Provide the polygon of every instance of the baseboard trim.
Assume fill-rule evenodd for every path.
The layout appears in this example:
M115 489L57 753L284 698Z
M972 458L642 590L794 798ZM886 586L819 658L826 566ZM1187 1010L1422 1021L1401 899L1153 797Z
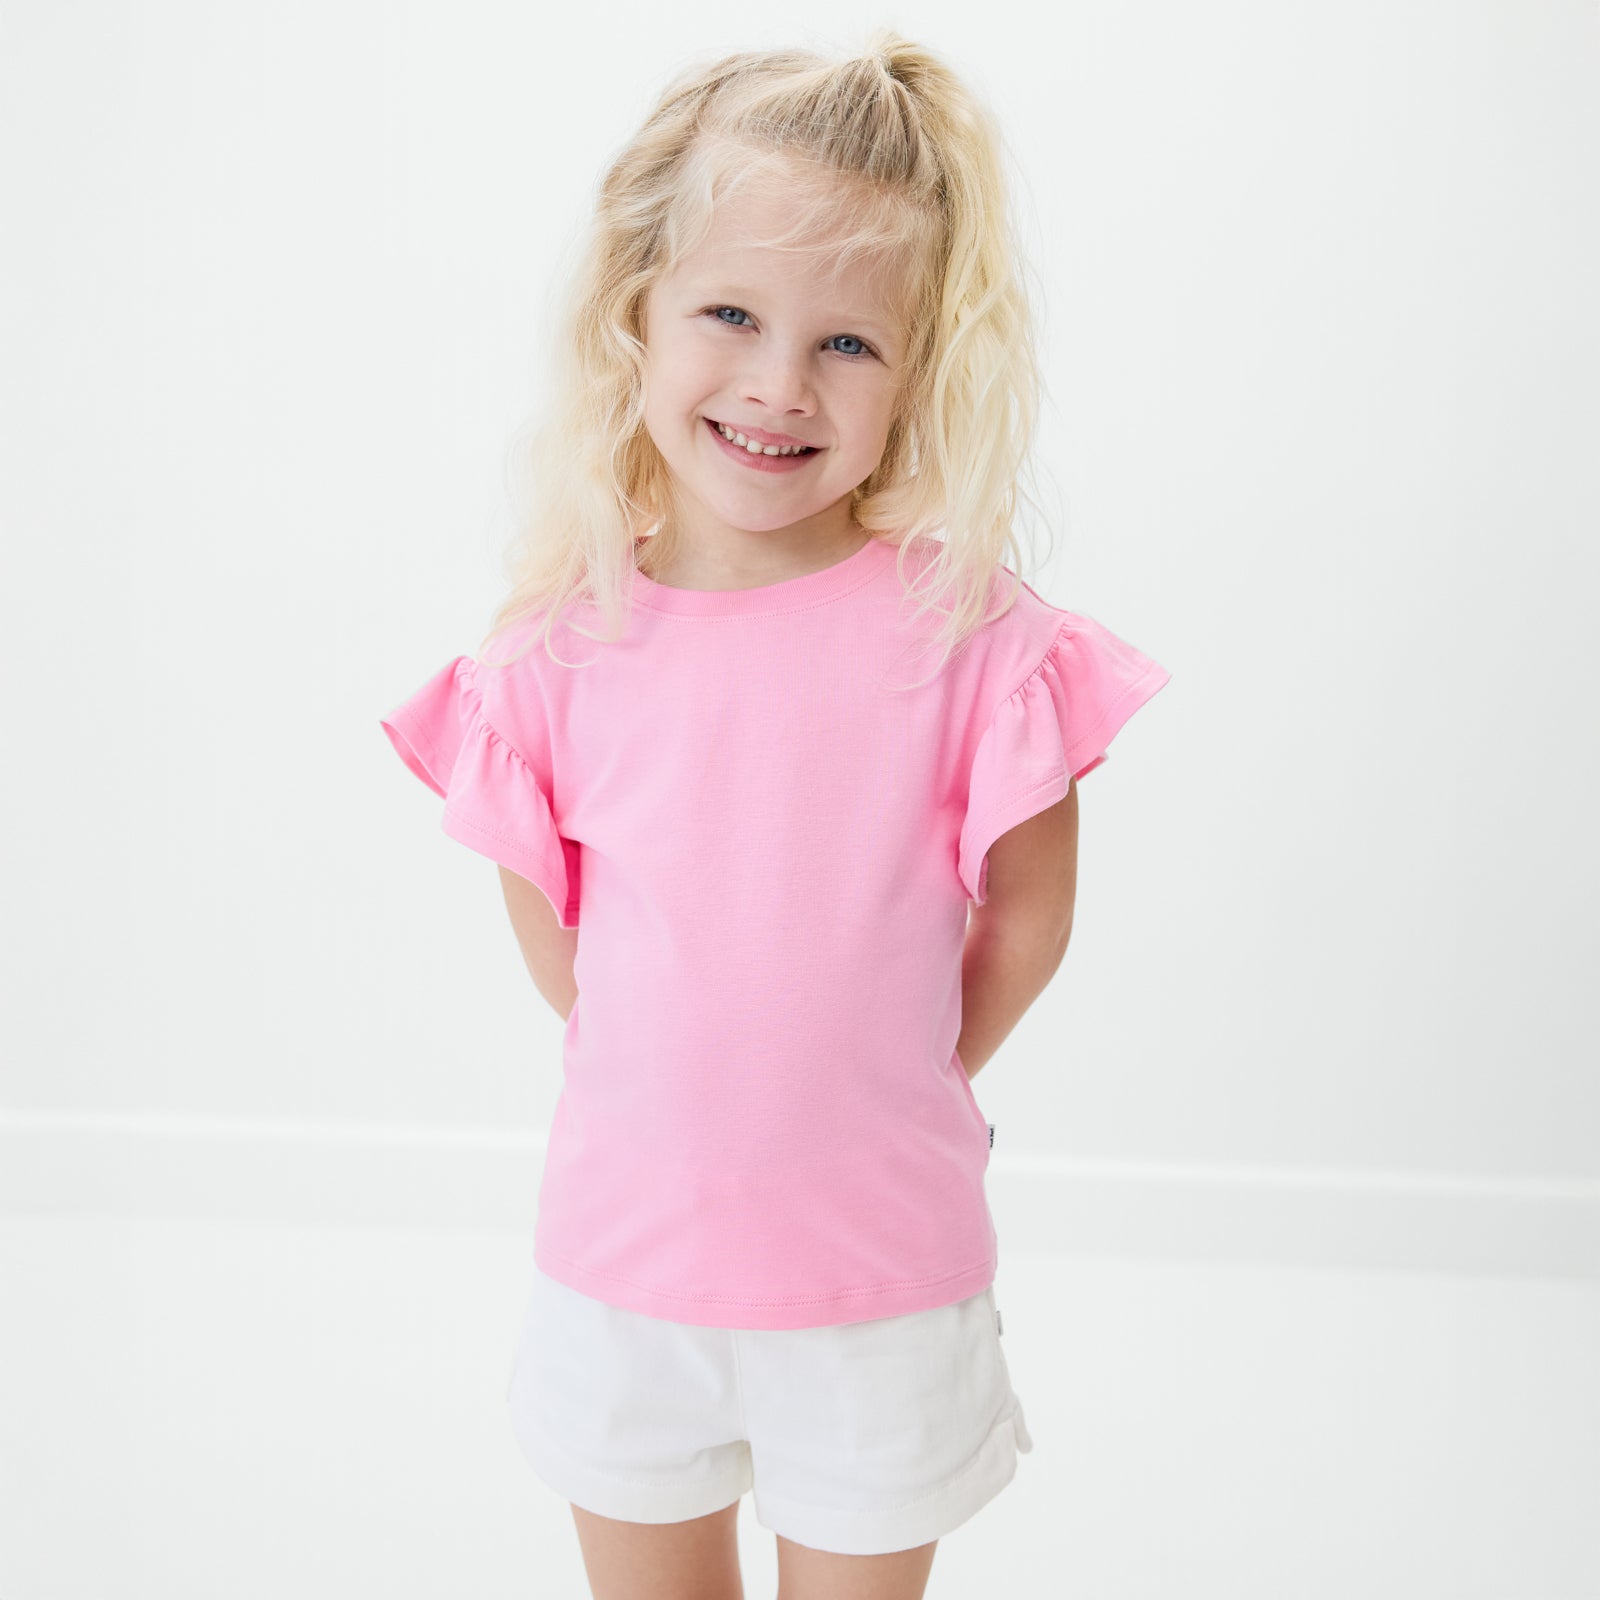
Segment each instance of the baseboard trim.
M1600 1180L1515 1178L1057 1159L997 1150L991 1158L986 1185L1004 1259L1006 1251L1563 1278L1600 1278ZM338 1226L465 1229L532 1233L545 1143L540 1134L467 1127L421 1129L168 1114L102 1114L0 1110L0 1216L117 1216Z

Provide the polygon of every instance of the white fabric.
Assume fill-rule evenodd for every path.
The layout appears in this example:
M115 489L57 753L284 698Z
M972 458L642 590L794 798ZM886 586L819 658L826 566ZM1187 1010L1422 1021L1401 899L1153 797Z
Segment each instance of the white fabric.
M516 1344L506 1398L517 1443L536 1474L562 1497L602 1516L657 1524L708 1515L751 1491L760 1525L808 1547L848 1554L884 1553L928 1543L962 1524L1008 1485L1031 1442L1002 1348L994 1287L942 1307L869 1321L801 1329L729 1329L668 1321L609 1305L535 1270L533 1286Z

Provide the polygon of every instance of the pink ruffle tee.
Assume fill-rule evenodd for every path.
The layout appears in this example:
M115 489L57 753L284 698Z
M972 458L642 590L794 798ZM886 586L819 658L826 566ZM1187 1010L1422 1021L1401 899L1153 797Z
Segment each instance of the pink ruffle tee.
M789 581L738 591L675 590L635 572L626 632L610 644L555 628L556 663L538 641L506 669L457 656L380 722L402 759L443 800L444 833L538 885L576 939L577 1000L565 1026L562 1081L540 1186L533 1255L546 1274L605 1303L681 1323L753 1330L835 1325L920 1311L964 1299L993 1283L998 1249L984 1188L991 1132L955 1048L961 1025L962 959L969 903L985 901L987 851L997 836L1066 796L1069 781L1096 768L1119 727L1169 680L1166 670L1089 617L1053 607L1028 586L927 684L938 656L924 653L937 619L921 618L912 637L892 543L875 538L839 564ZM905 551L909 578L932 546L917 540ZM495 641L496 660L516 654L525 633Z

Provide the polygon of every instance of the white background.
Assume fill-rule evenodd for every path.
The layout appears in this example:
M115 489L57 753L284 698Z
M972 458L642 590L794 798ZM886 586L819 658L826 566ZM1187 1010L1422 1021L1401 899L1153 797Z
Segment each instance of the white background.
M1583 5L1260 6L1086 8L1033 18L928 5L898 25L947 56L1003 116L1042 292L1047 384L1040 478L1058 491L1034 586L1126 635L1174 674L1081 787L1081 884L1074 943L1060 974L976 1083L1012 1154L1482 1180L1600 1179L1595 1036L1595 536L1600 533L1597 9ZM474 650L498 596L508 440L537 392L547 296L600 173L671 68L699 54L784 40L846 46L864 35L856 7L823 8L811 30L649 6L599 19L512 6L12 6L5 24L5 593L12 1000L1 1096L12 1110L270 1119L348 1127L537 1129L558 1092L561 1022L530 986L501 906L495 867L438 832L438 801L400 766L376 720L453 654Z
M1003 1249L1600 1276L1600 1086L1596 1073L1596 538L1600 533L1600 10L1578 3L920 5L896 14L821 0L796 17L734 8L305 4L9 5L0 26L0 156L6 225L0 394L7 839L0 1197L8 1214L502 1229L519 1260L531 1231L541 1137L560 1088L561 1022L532 989L505 917L495 867L439 832L439 802L400 765L377 720L454 654L473 652L498 598L509 438L539 395L549 300L601 171L677 67L725 50L781 43L853 48L880 19L945 55L1002 117L1039 288L1049 405L1038 445L1051 525L1024 576L1054 602L1098 617L1173 673L1083 784L1075 938L1061 972L974 1084L998 1135L990 1179Z

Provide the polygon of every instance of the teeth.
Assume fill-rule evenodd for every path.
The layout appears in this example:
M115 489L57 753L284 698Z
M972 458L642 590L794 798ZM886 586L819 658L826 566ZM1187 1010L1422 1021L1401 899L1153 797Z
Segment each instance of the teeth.
M752 440L720 423L716 423L717 430L726 438L753 454L777 455L788 456L802 453L804 447L792 447L764 446Z

